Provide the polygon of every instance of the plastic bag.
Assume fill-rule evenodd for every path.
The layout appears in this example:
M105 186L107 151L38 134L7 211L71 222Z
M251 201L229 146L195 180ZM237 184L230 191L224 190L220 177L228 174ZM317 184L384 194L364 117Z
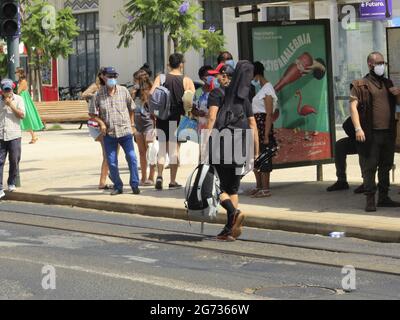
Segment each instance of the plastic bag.
M177 130L177 137L179 142L186 142L188 139L193 142L198 142L198 124L197 120L193 119L190 118L186 116L182 116L181 119L179 126Z
M146 156L148 164L151 165L157 165L158 154L159 150L159 144L158 140L154 140L154 142L150 143L149 143Z

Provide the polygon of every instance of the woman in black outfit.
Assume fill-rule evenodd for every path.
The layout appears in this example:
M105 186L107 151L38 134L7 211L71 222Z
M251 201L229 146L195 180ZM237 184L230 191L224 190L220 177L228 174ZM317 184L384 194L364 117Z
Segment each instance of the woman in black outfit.
M234 73L230 65L219 65L216 70L209 73L215 75L218 83L215 89L211 92L208 100L209 114L207 129L210 130L214 129L217 118L218 111L223 107L227 98L234 95L235 105L242 105L244 113L248 121L244 121L245 126L241 129L251 129L254 141L255 155L258 156L258 140L257 125L252 111L252 107L248 98L250 87L250 83L253 76L253 68L252 64L248 69L241 69L242 62L240 62ZM242 176L238 174L237 169L245 165L229 164L216 164L215 167L218 173L220 180L220 186L222 193L220 197L222 207L227 211L227 223L223 230L217 237L217 239L227 241L233 241L241 235L244 218L244 214L238 210L239 201L238 192Z
M158 175L155 187L158 190L162 190L163 186L163 173L166 155L168 154L170 162L170 180L169 189L175 189L183 187L176 182L178 166L179 144L176 137L171 137L169 129L173 126L178 128L181 116L185 114L183 98L186 91L190 91L195 93L195 87L193 81L189 78L183 75L184 69L184 55L177 53L170 55L169 62L169 67L170 71L166 76L165 83L162 85L167 88L171 94L171 113L168 120L164 120L156 119L156 129L158 129L159 152L158 157ZM160 75L155 79L151 93L153 93L155 89L161 85Z

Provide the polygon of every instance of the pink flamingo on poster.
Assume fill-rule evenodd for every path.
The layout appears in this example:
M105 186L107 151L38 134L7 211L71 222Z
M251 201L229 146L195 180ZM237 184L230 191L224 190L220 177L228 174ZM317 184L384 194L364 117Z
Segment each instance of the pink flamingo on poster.
M310 115L315 114L317 114L317 112L315 108L309 105L303 105L302 107L302 103L303 99L302 94L300 90L297 90L295 94L297 98L298 96L299 98L299 100L297 108L297 112L300 116L307 117ZM305 138L308 139L309 137L307 129L307 119L306 121L306 125Z

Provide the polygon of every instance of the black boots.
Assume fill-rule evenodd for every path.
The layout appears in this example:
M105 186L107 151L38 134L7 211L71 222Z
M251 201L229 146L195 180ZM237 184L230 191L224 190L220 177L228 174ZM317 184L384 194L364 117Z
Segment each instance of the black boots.
M378 207L395 208L400 207L400 202L394 201L388 196L386 195L379 195L378 203Z
M387 195L380 194L379 197L377 206L375 204L375 194L367 194L367 203L365 211L368 212L373 212L377 211L377 207L387 208L396 208L400 207L400 202L398 202L393 200Z
M376 212L377 210L375 202L375 194L367 194L366 196L367 202L365 210L367 212Z
M343 181L338 181L331 186L327 188L327 191L330 192L344 190L348 190L349 188L349 184L347 182Z
M354 193L357 194L363 194L365 193L364 184L362 184L354 190Z

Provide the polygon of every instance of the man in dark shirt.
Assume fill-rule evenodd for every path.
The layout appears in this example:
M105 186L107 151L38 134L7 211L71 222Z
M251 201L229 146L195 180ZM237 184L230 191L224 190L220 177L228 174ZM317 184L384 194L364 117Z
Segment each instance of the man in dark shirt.
M379 192L378 207L400 207L400 203L392 200L388 195L390 184L390 171L393 166L394 160L396 131L395 124L395 113L396 103L400 103L400 88L394 87L392 81L384 77L385 69L385 63L383 55L378 52L373 52L368 57L368 64L370 72L366 77L361 80L357 80L352 83L350 99L350 111L356 134L357 145L360 159L360 163L363 173L365 193L367 197L367 202L366 211L371 212L376 211L375 194L377 190L375 179L377 170L379 182L378 187Z

